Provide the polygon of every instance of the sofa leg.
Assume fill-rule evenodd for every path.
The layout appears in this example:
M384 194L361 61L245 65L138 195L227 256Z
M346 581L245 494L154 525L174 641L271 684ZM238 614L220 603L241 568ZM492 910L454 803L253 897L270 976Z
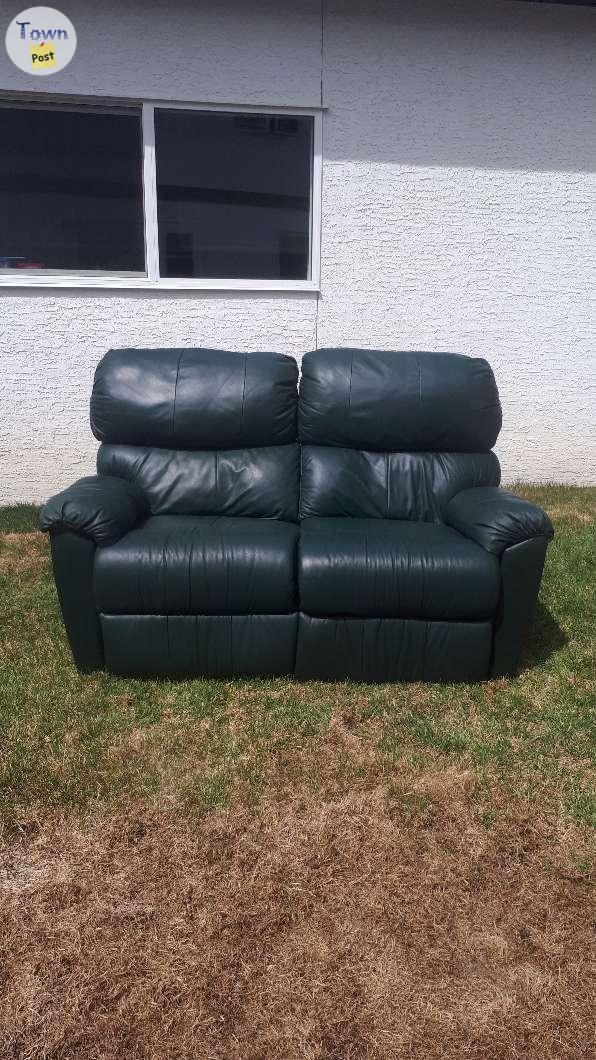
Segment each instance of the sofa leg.
M501 560L501 601L500 612L495 625L491 677L515 676L523 643L523 639L532 619L539 591L548 541L548 537L537 537L510 547L503 552Z
M85 673L104 669L103 642L99 618L94 604L93 585L93 573L95 546L92 540L70 531L61 531L51 533L51 547L54 575L68 640L77 669Z

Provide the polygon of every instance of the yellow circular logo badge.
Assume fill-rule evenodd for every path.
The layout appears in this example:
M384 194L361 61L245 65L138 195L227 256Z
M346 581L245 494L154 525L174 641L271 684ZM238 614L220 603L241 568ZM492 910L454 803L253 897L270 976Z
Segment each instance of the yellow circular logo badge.
M13 63L23 72L37 76L45 76L59 72L65 68L74 56L77 44L76 32L72 23L66 16L56 9L48 7L33 7L23 11L10 22L6 34L6 50Z

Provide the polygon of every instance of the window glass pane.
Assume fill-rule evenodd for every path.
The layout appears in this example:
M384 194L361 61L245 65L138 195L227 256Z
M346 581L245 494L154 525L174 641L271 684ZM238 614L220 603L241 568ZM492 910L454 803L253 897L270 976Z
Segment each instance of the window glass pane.
M0 268L145 272L144 247L141 126L139 113L109 113L45 107L0 107Z
M190 277L256 279L308 279L313 118L257 114L155 110L155 116L160 272L163 277Z

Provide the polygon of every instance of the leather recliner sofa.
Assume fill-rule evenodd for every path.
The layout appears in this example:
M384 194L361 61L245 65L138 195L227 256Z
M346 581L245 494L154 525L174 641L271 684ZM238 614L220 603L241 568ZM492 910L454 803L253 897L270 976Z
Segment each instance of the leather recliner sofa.
M501 427L501 409L493 372L486 361L455 354L323 349L304 355L299 391L296 360L277 353L240 353L202 349L110 350L97 367L91 400L91 427L100 442L96 476L84 478L48 501L41 513L41 528L50 532L55 578L69 642L78 669L141 677L284 675L321 679L474 681L516 673L524 631L531 619L552 527L544 511L499 488L500 468L492 449Z

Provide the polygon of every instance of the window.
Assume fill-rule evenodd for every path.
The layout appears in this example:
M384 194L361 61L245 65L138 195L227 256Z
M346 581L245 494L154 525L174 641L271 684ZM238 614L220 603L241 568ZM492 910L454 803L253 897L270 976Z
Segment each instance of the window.
M0 155L0 269L98 272L102 271L129 272L142 276L145 270L142 196L142 149L139 112L80 111L70 107L52 108L42 106L34 108L0 108L0 136L3 149Z
M0 132L3 146L0 165L0 285L103 286L274 289L315 289L318 282L318 223L320 211L320 113L255 112L252 108L201 108L182 105L123 107L14 103L0 105Z
M160 275L170 277L207 277L265 279L308 279L312 119L307 117L283 118L270 116L157 109L155 113L155 135Z

